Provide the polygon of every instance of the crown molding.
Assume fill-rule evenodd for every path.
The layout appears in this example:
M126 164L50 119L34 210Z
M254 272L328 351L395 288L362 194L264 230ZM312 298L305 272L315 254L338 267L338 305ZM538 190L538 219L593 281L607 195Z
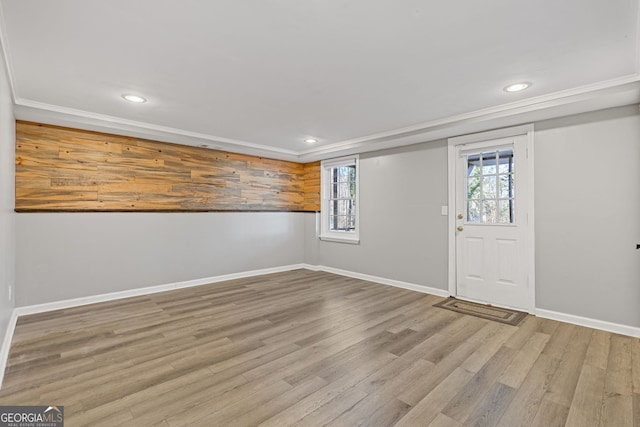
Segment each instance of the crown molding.
M208 148L291 161L308 162L346 155L368 152L431 141L503 127L620 106L640 103L640 74L634 74L620 78L514 102L428 122L300 151L290 150L159 125L136 121L17 98L14 111L17 119L103 132L115 133L133 137L158 140L192 146L204 146Z
M245 154L291 161L306 162L409 145L542 120L620 106L640 103L640 0L637 9L635 73L622 77L484 109L378 133L301 150L292 150L186 130L137 121L44 103L18 97L5 25L0 25L0 53L3 58L14 107L16 119L103 132L115 133L127 136L164 141L179 144L197 146ZM0 24L5 22L3 9L0 1Z
M561 103L574 102L576 96L588 94L602 90L640 81L638 73L621 78L602 82L531 98L487 108L423 123L354 139L340 142L315 149L309 149L301 152L302 155L317 152L325 148L331 149L346 145L351 145L369 141L387 138L410 133L423 132L430 128L445 126L452 123L456 123L485 116L507 115L517 110L521 112L534 111L538 109L551 107Z
M204 145L212 149L232 151L255 155L268 155L296 159L299 153L294 151L196 132L106 115L18 98L15 101L15 113L17 120L36 121L49 124L65 126L72 126L82 125L82 129L106 132L116 132L131 136L145 138L161 138L168 141L186 145L200 146Z
M363 152L425 142L513 125L619 106L640 103L640 74L636 74L588 85L475 111L385 132L306 150L300 153L301 160L312 161L336 154L342 155L354 152Z

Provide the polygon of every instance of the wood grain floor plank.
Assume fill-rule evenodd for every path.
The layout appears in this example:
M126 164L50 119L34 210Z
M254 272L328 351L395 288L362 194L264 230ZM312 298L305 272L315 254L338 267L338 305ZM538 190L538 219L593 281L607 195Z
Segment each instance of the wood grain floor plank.
M360 361L369 354L390 340L392 340L394 335L386 331L382 331L376 334L358 342L347 348L332 354L305 368L283 378L287 382L293 386L313 376L325 377L331 374L341 364L349 363L350 359Z
M628 395L632 393L634 380L632 373L632 342L636 340L632 338L614 334L611 338L611 349L608 360L607 369L607 380L605 386L605 392L614 394Z
M584 362L592 331L591 329L574 326L573 333L565 344L565 350L563 354L558 367L546 393L544 399L549 400L568 409L572 401Z
M397 421L397 415L405 413L412 407L404 402L398 401L396 397L403 391L406 385L418 380L432 368L433 364L425 360L406 357L401 357L392 361L380 370L370 375L357 384L357 388L365 392L368 395L333 421L328 425L390 425L391 420ZM385 415L382 411L389 412Z
M632 339L631 342L632 369L633 386L633 392L640 395L640 338L638 339Z
M498 426L503 427L523 427L531 425L542 402L542 400L554 376L560 361L541 353L534 363L531 369L518 389L509 406L499 421Z
M539 425L602 426L640 425L640 340L529 316L517 327L455 313L432 306L442 298L322 272L295 270L19 317L0 394L0 404L64 404L67 425L173 426L177 425L216 426L317 426L422 426L496 425L506 427Z
M371 395L375 394L380 395L396 396L405 389L407 385L425 376L434 366L431 362L421 359L399 357L393 360L362 381L358 383L357 387Z
M367 416L362 425L365 426L378 426L385 427L394 425L410 410L411 406L395 398L388 398Z
M366 397L366 393L353 387L359 382L375 371L379 367L382 360L385 360L383 354L378 358L371 359L358 367L350 376L343 377L312 394L302 399L282 412L260 424L262 426L268 426L277 427L285 425L291 425L311 414L331 401L349 390L349 396L355 397L358 401ZM333 412L332 408L324 408L327 410Z
M472 321L468 321L468 317L464 315L464 317L450 324L446 329L455 324L462 328L449 335L445 329L437 334L439 337L443 337L442 341L430 349L422 356L424 359L436 364L438 363L449 355L458 347L477 332L483 328L486 324L481 322L476 322L474 317Z
M461 366L471 372L477 373L496 353L510 337L515 330L507 328L503 325L498 323L490 323L477 333L470 337L468 341L477 343L477 350L463 362Z
M280 382L276 382L267 390L263 389L252 395L247 396L243 399L216 412L210 412L211 408L207 408L203 417L194 421L180 417L180 421L177 425L211 425L213 420L220 425L255 425L286 408L303 398L325 386L326 382L319 378L311 378L309 381L302 383L295 387L288 387ZM170 418L168 425L172 425Z
M378 334L384 334L386 325L401 320L401 315L396 315L387 320L377 319L367 321L345 331L320 341L312 346L303 348L296 352L257 367L243 374L248 377L257 378L275 372L288 372L289 374L306 368L337 352L342 351L354 345L368 337L372 337Z
M446 378L455 370L461 366L461 364L477 350L477 344L468 341L461 344L446 357L436 364L431 371L421 379L421 381L408 384L406 389L399 395L399 398L410 405L415 405L428 395ZM434 335L434 337L439 337L439 335ZM425 343L429 343L428 339Z
M441 412L449 417L458 421L464 423L467 419L474 411L486 394L490 391L492 386L497 380L504 367L508 365L514 357L516 352L514 349L503 346L485 365L481 370L476 373L463 389L459 391L451 401Z
M536 332L522 348L515 357L513 361L501 375L498 381L515 389L518 389L525 378L549 339L549 335L543 334Z
M570 342L578 327L570 324L563 323L559 325L556 331L549 340L543 351L545 355L561 360L567 349L567 344Z
M633 403L633 423L634 427L640 427L640 339L633 339L631 344L632 358L632 366L633 388L632 405Z
M474 375L474 374L461 368L456 368L422 399L414 405L404 417L400 419L396 426L401 427L410 427L422 425L427 425L436 418L449 402L458 394L459 390L465 388L468 383Z
M550 336L554 334L560 324L561 323L550 319L538 318L538 325L536 331L545 334L550 335Z
M398 328L390 328L388 332L397 333L405 329L411 329L417 331L424 329L424 327L428 328L433 327L435 322L440 319L447 319L452 320L458 317L453 312L440 309L437 307L433 307L434 304L440 301L439 297L432 295L425 295L424 300L423 298L424 305L418 309L421 314L425 314L426 316L417 316L418 313L407 313L407 320L396 327ZM424 323L425 317L427 317L433 320L433 322L426 322L426 325L422 326Z
M352 409L357 407L360 402L367 397L367 394L353 386L342 393L305 416L293 424L293 426L320 426L331 425L333 421L345 412L352 412ZM341 423L341 425L346 425Z
M606 426L610 426L629 427L634 426L634 419L633 396L629 395L622 395L614 394L606 396L602 412L601 425Z
M437 415L437 416L432 422L428 424L428 427L459 427L461 424L441 413Z
M515 389L501 383L495 382L481 402L477 405L473 411L462 425L465 427L474 427L479 426L492 427L496 425L509 405L515 393Z
M565 426L566 419L568 415L568 409L566 406L557 404L549 400L543 400L539 409L530 427L561 427Z
M604 386L604 402L601 421L601 425L629 426L633 426L633 400L632 391L633 387L632 364L631 366L632 358L631 350L633 338L616 335L612 335L611 340L611 346L607 368L607 374Z
M606 371L591 365L585 361L569 411L566 423L566 427L580 427L592 424L599 425L602 413L602 405L604 394L604 388Z
M76 421L78 425L90 425L93 427L111 427L115 425L121 425L134 419L132 415L128 410L123 410L115 413L109 414L109 416L99 417L94 418L89 420L85 423L81 421ZM66 406L65 408L65 417L66 415Z
M599 369L606 370L609 356L611 334L604 331L594 330L589 345L585 359L585 363Z
M632 399L633 411L633 426L636 427L640 427L640 393L633 393Z
M451 324L456 318L455 316L451 316L447 311L444 315L439 315L442 313L435 313L429 317L432 321L428 326L414 323L412 328L406 329L404 330L411 332L388 348L389 352L398 356L400 356L414 348L414 347L428 338L439 332L445 327ZM420 316L411 316L410 319L414 319Z
M159 393L154 395L154 399L145 398L146 393L132 396L133 401L127 403L134 418L131 422L124 424L132 427L140 425L156 425L183 411L187 408L201 405L208 400L224 394L236 389L243 390L247 387L248 380L241 376L233 376L221 378L217 376L209 376L206 372L203 376L187 384L179 385L168 391L163 390Z
M520 324L515 332L505 344L506 347L512 348L518 350L529 340L531 336L537 332L541 324L543 319L538 318L533 316L527 316Z

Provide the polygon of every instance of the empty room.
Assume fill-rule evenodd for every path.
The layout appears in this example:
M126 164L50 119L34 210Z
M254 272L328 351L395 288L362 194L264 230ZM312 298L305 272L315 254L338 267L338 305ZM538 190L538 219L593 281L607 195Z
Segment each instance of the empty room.
M0 0L0 426L501 426L640 427L640 0L445 1L143 0Z

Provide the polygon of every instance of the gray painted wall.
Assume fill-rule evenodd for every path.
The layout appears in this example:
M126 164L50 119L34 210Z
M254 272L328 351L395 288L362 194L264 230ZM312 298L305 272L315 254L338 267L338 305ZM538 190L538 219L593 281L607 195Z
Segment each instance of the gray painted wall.
M447 217L441 215L439 208L447 203L447 153L445 140L374 153L361 156L361 244L357 245L319 241L316 237L316 215L295 213L110 214L18 214L16 220L16 258L17 306L27 305L238 272L306 262L447 290ZM636 105L536 123L535 162L537 308L545 309L633 326L640 326L640 252L634 249L640 241L640 116ZM10 224L11 213L3 211L3 224Z
M441 215L441 205L447 205L447 145L446 140L361 155L360 160L360 245L321 241L315 238L315 215L308 214L305 222L307 262L434 288L447 289L447 217Z
M535 141L536 267L537 293L537 307L632 326L640 327L640 251L634 248L640 241L640 118L637 105L543 122L536 126Z
M296 264L304 262L303 213L248 213L17 213L16 277L17 283L16 305L22 306L62 300L260 269Z
M640 119L637 105L536 123L535 137L536 295L538 308L633 326L640 326L640 251L635 251L635 244L640 242ZM360 165L361 199L361 245L319 241L315 234L315 216L307 215L305 219L307 262L447 290L447 219L440 215L440 206L447 204L447 151L445 142L439 141L397 150L372 153L362 157Z
M14 262L15 242L14 204L15 156L15 122L9 85L4 62L4 56L0 54L0 340L3 339L14 306L13 301L13 294L10 299L10 288L14 286L15 272Z

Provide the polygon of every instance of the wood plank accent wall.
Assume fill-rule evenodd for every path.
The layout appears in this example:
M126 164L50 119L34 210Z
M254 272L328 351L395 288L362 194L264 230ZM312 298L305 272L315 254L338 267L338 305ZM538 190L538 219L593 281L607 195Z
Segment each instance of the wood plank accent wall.
M320 177L321 175L320 162L306 163L303 168L304 172L304 201L303 210L308 211L320 211L320 189L321 181Z
M319 210L319 186L320 162L303 164L194 147L20 121L16 122L16 212L49 211L310 211Z

